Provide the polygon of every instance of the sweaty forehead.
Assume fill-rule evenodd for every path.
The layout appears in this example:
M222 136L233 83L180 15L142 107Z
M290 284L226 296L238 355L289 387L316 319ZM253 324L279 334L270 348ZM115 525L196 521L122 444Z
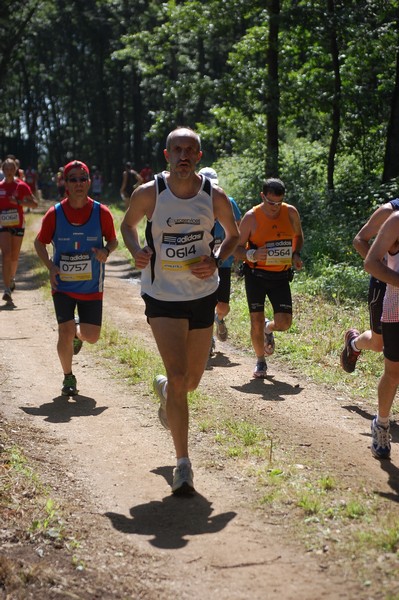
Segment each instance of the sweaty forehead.
M191 147L198 151L199 151L199 143L197 137L193 133L186 130L181 130L171 135L169 142L170 142L170 147Z

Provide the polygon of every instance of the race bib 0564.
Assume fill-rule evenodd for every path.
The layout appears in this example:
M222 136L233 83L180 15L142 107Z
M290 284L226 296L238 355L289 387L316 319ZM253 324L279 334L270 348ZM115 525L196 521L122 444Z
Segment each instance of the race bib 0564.
M292 265L292 240L276 240L266 243L267 253L267 257L265 263L267 265Z

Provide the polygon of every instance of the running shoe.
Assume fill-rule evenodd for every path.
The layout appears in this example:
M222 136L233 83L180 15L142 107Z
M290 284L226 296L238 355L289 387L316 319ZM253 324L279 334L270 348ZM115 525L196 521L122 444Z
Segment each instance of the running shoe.
M264 379L266 377L267 373L267 365L265 361L257 361L255 369L253 373L254 378Z
M11 291L8 289L6 289L2 297L2 300L5 301L7 306L14 306L11 294Z
M340 364L344 371L348 373L352 373L355 369L358 358L361 352L359 351L357 352L353 350L351 342L360 335L358 330L352 328L347 331L345 335L344 346L340 356Z
M193 472L191 468L190 464L184 464L179 466L174 469L173 474L172 493L175 495L183 495L194 494L195 492L193 481Z
M153 384L153 388L160 401L160 405L158 411L158 416L161 423L164 428L168 430L170 429L167 418L166 407L167 398L164 395L164 386L167 380L166 376L159 375L154 378Z
M78 391L76 387L77 383L76 377L72 374L71 374L64 376L63 386L61 391L63 396L67 396L69 397L74 396L78 394Z
M375 417L372 422L371 427L372 440L371 449L372 454L375 458L382 459L389 459L390 457L391 445L390 440L391 442L390 430L389 426L386 428L378 424L377 423L377 418Z
M273 354L275 350L275 343L274 336L273 332L269 333L266 333L266 328L270 322L270 320L266 319L265 318L265 322L264 343L264 351L267 356L269 356Z
M79 353L82 347L83 343L83 341L79 339L75 332L75 336L73 342L73 354L76 355ZM78 326L80 322L79 320L79 316L75 315L75 324L76 328Z
M15 279L12 279L10 287L10 291L13 292L15 291L16 287Z
M210 358L214 356L215 356L216 352L216 344L215 339L212 335L211 345L210 347L209 356Z
M219 319L217 315L215 315L216 332L216 336L219 341L223 342L227 340L228 335L228 331L223 318L219 320Z

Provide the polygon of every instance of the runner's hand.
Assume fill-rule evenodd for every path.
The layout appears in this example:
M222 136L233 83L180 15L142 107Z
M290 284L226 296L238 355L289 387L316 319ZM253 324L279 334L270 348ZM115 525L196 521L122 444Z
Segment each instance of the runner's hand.
M58 276L60 272L59 267L53 263L52 264L49 270L51 286L53 289L57 289L58 280Z
M215 259L211 256L202 255L199 262L194 263L190 265L190 269L193 275L200 279L205 279L213 275L217 267L216 264Z
M153 251L147 246L146 246L135 253L134 256L135 264L138 269L144 269L148 264L153 254Z
M92 250L97 261L104 263L107 261L109 254L107 250L103 247L101 248L93 247Z

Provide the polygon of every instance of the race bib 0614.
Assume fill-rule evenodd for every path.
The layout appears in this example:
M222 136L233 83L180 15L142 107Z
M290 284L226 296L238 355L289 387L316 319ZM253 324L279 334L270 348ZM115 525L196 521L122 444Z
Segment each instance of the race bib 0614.
M195 263L200 261L201 248L201 244L203 237L203 232L191 232L186 234L164 234L162 239L161 250L161 258L162 270L175 271L189 270L191 264Z

